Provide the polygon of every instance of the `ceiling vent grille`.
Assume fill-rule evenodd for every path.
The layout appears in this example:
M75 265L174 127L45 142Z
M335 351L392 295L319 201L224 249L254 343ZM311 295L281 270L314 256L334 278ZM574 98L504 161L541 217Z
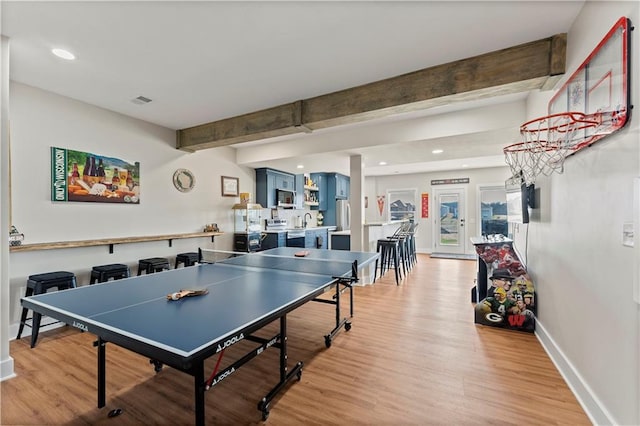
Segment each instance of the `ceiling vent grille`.
M144 105L150 103L152 100L143 96L139 96L131 100L134 103L140 105Z

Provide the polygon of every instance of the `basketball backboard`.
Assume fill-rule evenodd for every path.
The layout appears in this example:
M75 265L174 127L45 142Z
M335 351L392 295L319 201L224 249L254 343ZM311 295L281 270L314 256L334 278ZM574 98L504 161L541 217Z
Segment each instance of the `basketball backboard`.
M573 152L577 151L622 128L630 118L630 88L629 81L630 77L629 44L631 27L630 22L626 17L621 17L586 59L558 91L550 101L548 107L548 115L566 112L576 112L583 113L597 120L599 124L594 127L587 127L574 135Z

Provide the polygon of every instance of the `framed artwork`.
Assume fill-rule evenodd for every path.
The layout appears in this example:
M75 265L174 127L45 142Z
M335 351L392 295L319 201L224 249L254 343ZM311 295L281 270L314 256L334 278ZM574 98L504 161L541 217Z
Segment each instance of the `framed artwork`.
M222 196L226 196L235 197L239 196L239 178L223 176L221 178Z
M57 202L85 202L108 203L139 204L141 195L140 187L140 163L83 151L78 151L57 147L51 147L51 200Z
M186 169L178 169L174 172L173 179L173 183L176 189L181 192L188 192L192 190L195 185L195 177L192 172Z

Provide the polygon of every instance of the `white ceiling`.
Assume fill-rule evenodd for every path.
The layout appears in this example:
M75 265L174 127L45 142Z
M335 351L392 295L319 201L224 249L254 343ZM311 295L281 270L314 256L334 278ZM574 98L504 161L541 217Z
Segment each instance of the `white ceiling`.
M465 1L241 2L98 1L42 2L1 1L1 33L10 38L10 79L173 129L181 129L343 89L567 32L585 1ZM451 124L448 132L414 131L419 126L447 116L458 118L462 111L483 112L501 104L512 110L523 107L526 93L440 107L431 110L288 137L238 145L239 163L249 166L270 166L297 173L296 164L305 164L304 172L329 171L348 172L350 154L363 154L366 176L423 171L504 165L501 147L517 141L517 122L486 119L477 130L470 127L474 120ZM77 55L76 61L65 61L50 54L50 48L63 47ZM141 95L153 100L142 106L130 101ZM440 157L430 153L435 147L446 150ZM383 159L389 166L377 166Z

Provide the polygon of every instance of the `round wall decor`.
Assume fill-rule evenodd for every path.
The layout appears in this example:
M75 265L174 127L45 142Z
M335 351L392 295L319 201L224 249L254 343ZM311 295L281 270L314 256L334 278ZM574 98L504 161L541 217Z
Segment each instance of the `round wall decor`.
M173 175L173 183L176 189L181 192L188 192L192 190L195 185L195 178L192 172L186 169L177 169Z

